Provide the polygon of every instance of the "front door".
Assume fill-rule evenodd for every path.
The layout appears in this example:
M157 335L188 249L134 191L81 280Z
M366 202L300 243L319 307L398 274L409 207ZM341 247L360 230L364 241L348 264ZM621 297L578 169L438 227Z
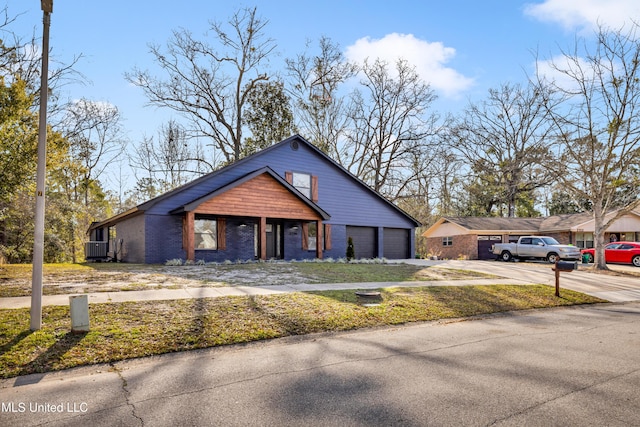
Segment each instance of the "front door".
M278 222L268 221L266 225L266 259L282 259L282 243L283 239L282 230L282 223Z

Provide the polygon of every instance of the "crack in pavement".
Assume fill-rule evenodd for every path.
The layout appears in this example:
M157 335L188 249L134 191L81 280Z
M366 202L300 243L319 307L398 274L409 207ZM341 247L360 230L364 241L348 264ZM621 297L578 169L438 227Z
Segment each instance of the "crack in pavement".
M501 339L511 336L516 336L519 334L508 334L498 336L467 341L463 343L442 346L425 350L409 351L398 351L395 349L393 354L389 354L373 357L359 357L355 359L346 359L331 363L326 363L300 369L293 369L264 373L264 374L229 382L216 384L216 385L193 390L155 397L150 397L138 402L146 402L161 399L179 397L193 394L197 394L204 391L213 390L234 385L251 382L271 377L287 374L303 373L326 368L356 363L363 361L373 361L386 360L398 357L421 355L459 347L467 345L471 345L497 339ZM542 335L548 332L533 332L528 335ZM433 340L434 343L443 344L441 341ZM117 371L119 375L121 371Z
M271 372L238 380L192 390L175 393L168 395L150 397L139 401L140 403L168 398L172 398L190 395L244 383L248 383L275 376L308 372L325 368L367 361L385 360L398 357L421 355L496 340L501 340L515 336L540 336L554 333L554 331L533 330L528 333L509 333L492 336L486 336L454 344L447 344L436 339L432 340L433 343L440 344L440 346L424 350L406 351L400 351L392 349L394 353L372 357L359 357L355 359L347 359L334 362L321 364L300 369L294 369ZM589 327L569 328L561 332L568 334L581 334L587 331L599 330L608 327L608 323ZM567 395L599 385L593 384L546 401L539 403L521 411L521 413ZM121 376L121 371L114 366L115 370L123 381L123 389L126 394L127 404L134 408L134 416L142 421L141 417L135 416L135 406L130 401L125 379ZM437 322L446 324L460 321L481 320L481 318L459 319L455 322L451 321ZM612 377L601 382L602 383L639 371L640 369L616 377ZM492 314L490 318L502 318L501 314ZM518 415L517 412L504 419ZM516 313L525 317L525 313ZM635 323L635 321L630 321L629 323ZM495 420L499 422L503 420Z
M132 393L128 389L128 384L126 378L122 375L122 370L117 367L114 363L110 364L115 373L117 374L121 381L121 387L125 400L127 406L130 407L132 416L139 421L139 425L144 426L144 422L143 418L138 415L136 411L136 407L130 398Z
M493 426L499 423L506 421L535 409L539 408L547 404L577 393L602 385L618 379L638 373L640 369L635 369L605 379L601 381L593 383L577 389L571 390L565 393L529 406L519 411L502 418L494 420L495 421L487 426Z

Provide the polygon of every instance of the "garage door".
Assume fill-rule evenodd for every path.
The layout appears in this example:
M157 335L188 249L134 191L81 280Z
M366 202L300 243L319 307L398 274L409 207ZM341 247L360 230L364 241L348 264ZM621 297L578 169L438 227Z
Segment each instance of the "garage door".
M385 228L383 232L383 257L390 259L405 259L410 258L409 249L410 251L409 242L410 244L409 235L409 230L405 229L389 228Z
M498 243L502 242L501 236L478 236L478 259L481 260L495 259L497 257L490 252L490 250L492 245Z
M372 227L346 226L347 233L347 237L351 237L353 239L355 254L356 258L377 258L377 228Z

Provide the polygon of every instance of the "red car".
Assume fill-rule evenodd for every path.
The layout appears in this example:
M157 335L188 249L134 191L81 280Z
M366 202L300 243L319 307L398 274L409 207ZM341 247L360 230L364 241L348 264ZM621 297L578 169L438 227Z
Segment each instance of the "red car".
M636 242L629 242L622 241L618 242L614 242L606 244L605 249L605 263L617 263L632 264L637 267L640 267L640 243ZM580 252L583 254L587 254L589 263L593 262L595 249L594 247L589 249L584 249Z

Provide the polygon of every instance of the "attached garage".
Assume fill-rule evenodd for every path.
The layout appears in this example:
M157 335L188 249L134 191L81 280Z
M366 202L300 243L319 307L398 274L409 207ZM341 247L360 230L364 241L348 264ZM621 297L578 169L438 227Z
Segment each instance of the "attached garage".
M404 259L411 258L409 251L410 251L410 237L408 229L390 228L384 228L383 233L383 257L390 259Z
M373 227L351 226L346 226L347 238L351 237L353 241L356 258L377 258L377 228Z
M502 242L502 237L495 235L478 235L478 260L489 260L494 259L497 257L491 253L490 250L493 244L500 243Z

